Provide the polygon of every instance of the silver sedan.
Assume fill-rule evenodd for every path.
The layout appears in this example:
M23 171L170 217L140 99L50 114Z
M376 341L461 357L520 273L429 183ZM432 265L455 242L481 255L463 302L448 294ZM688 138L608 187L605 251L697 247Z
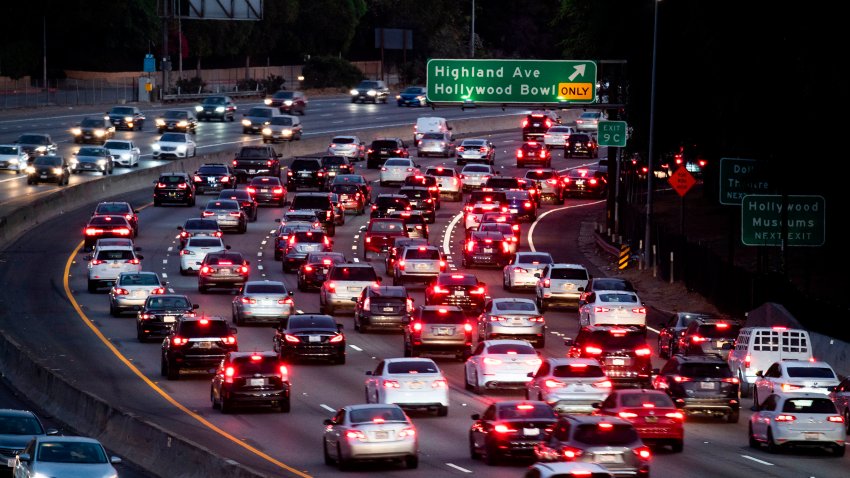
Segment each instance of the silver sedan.
M503 287L505 290L512 291L523 288L527 288L532 289L536 287L539 278L534 274L541 274L545 265L555 263L552 257L549 253L543 252L518 252L510 263L503 268Z
M292 296L293 292L287 290L283 282L267 280L247 281L232 302L232 314L233 322L237 325L242 325L248 322L271 322L276 324L282 319L286 319L296 311Z
M546 328L545 319L538 309L534 300L523 298L497 298L489 301L485 304L485 312L479 317L478 328L479 342L495 338L523 339L533 344L537 348L545 347L545 336Z
M400 406L393 404L359 404L346 406L338 410L333 418L324 420L323 452L325 464L336 464L342 470L348 470L354 461L375 460L398 460L403 462L407 468L417 468L419 461L418 433L414 424Z
M127 311L134 311L141 308L149 295L164 294L166 283L162 282L157 273L153 272L124 272L120 273L109 293L110 303L110 313L114 318Z

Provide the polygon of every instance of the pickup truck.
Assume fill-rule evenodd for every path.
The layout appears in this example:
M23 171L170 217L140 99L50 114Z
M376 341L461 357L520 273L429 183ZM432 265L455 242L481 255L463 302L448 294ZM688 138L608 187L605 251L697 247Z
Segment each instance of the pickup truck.
M396 237L408 237L407 229L402 219L382 218L372 218L369 222L366 230L363 235L363 259L368 261L370 253L383 253L388 251L393 245Z
M240 183L247 182L248 178L252 178L258 176L269 176L280 177L281 171L280 160L281 154L276 152L272 146L268 145L258 145L254 146L243 146L237 152L232 162L232 168Z

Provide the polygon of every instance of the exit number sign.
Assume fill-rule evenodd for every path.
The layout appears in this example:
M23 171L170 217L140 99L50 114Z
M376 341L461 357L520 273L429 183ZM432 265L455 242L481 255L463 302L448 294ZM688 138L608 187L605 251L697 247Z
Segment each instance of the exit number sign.
M627 123L624 121L599 121L598 126L598 142L599 146L625 147L627 140Z

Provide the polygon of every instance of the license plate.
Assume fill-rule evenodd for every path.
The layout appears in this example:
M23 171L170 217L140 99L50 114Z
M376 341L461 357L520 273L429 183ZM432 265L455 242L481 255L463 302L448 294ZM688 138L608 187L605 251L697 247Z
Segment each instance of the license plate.
M454 335L454 328L452 327L439 327L433 329L435 335L439 335L443 336L448 335Z
M539 428L523 428L523 434L526 436L535 436L539 435L540 431Z
M461 291L463 290L459 291L455 291L454 293L454 296L465 296L465 291Z
M132 292L132 296L137 297L143 297L146 295L146 291L142 290L136 290Z
M388 432L384 431L379 431L375 432L375 438L379 440L385 440L389 438Z
M362 288L358 287L348 287L348 291L351 292L358 292L362 290Z
M562 285L562 289L565 290L571 290L574 288L574 284L570 283L566 283Z
M249 174L256 174L257 170L251 169L249 170Z
M220 274L224 274L226 275L231 273L231 270L229 269L220 269L219 272Z
M409 388L414 389L421 389L423 386L423 382L418 381L416 382L412 382L409 384Z
M622 460L619 455L609 454L601 454L596 456L598 463L618 463Z
M250 378L252 379L248 379L248 386L264 386L265 384L265 379L261 378Z
M164 316L163 321L167 323L175 322L176 321L176 317L174 316L170 316L170 315L168 316Z
M520 318L515 318L510 322L514 325L522 325L524 322L524 320Z
M815 432L808 432L804 433L804 438L807 440L818 440L820 435L819 433Z
M700 382L700 389L711 390L715 389L715 383L713 382Z
M422 263L420 263L415 265L415 269L420 270L427 270L428 268L428 264Z
M645 420L647 423L656 423L658 420L659 419L655 416L647 416L646 415Z
M518 209L514 208L510 208L512 209L508 210L512 213L518 213Z
M392 307L385 307L381 310L383 310L383 312L393 312L394 308Z
M321 336L315 335L311 335L308 337L308 341L312 343L316 343L321 342Z
M208 177L207 179L208 183L212 183L211 184L216 182L216 179L212 177Z
M269 191L270 190L266 188L263 188L259 189L259 192L264 193L268 193Z
M328 173L329 176L336 176L336 172L331 171L331 172Z
M484 248L483 251L485 253L492 253L493 251L493 249L491 248Z
M42 174L40 177L43 179L46 179L48 176L46 174Z
M579 186L584 185L585 181L582 179L578 179L580 180L576 180L576 184Z
M388 208L387 211L388 214L393 213L397 210L393 208Z
M621 366L625 365L625 360L623 359L616 359L616 358L612 360L612 365L617 366Z
M197 345L198 348L207 349L211 349L213 344L212 343L212 342L205 341L203 342L198 342Z

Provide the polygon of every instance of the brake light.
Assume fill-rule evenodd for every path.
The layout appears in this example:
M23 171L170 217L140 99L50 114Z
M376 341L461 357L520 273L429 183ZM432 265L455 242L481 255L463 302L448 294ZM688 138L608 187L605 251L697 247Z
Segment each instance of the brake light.
M403 260L401 260L397 262L398 266L399 266L400 270L405 270L405 261Z
M437 294L442 294L450 292L448 290L443 288L438 285L435 285L432 290L432 293Z
M235 368L231 366L230 366L225 369L225 382L228 383L233 383L233 377L235 374Z
M335 291L336 287L336 285L335 283L331 281L326 283L329 290L334 291Z
M635 455L639 458L645 461L649 460L651 457L651 453L650 449L646 446L642 446L637 448L634 450Z
M688 377L678 376L672 376L673 380L678 383L684 382L688 382L692 381L692 378Z
M396 380L383 380L383 387L386 388L396 388L396 389L400 388L400 383Z
M469 333L471 333L473 329L472 324L471 324L467 322L467 323L464 324L463 329L464 327L464 332L468 334Z
M523 158L523 151L520 149L518 149L516 155L517 158Z
M599 306L595 306L594 308L594 312L597 313L606 313L610 311L610 308L606 307Z
M285 341L291 343L299 343L300 339L296 336L288 334L285 334L284 337Z
M345 432L345 437L350 440L366 441L367 439L366 435L361 431L359 430L349 430Z
M153 289L150 293L152 295L160 295L165 294L165 288L163 287Z
M329 340L330 343L338 343L344 340L344 335L340 334L337 334L332 337Z
M602 380L591 385L597 388L612 388L613 386L612 382L609 380Z
M98 265L103 264L106 262L103 260L94 259L91 261L91 265Z
M286 366L285 365L281 365L279 368L280 375L282 379L287 380L288 378L288 370Z
M703 342L707 341L707 339L701 336L693 336L690 338L692 342L697 343Z
M746 355L744 361L744 367L748 369L751 365L751 357L750 355Z
M304 271L307 272L311 272L313 271L313 267L309 265L305 265L304 267Z
M603 352L601 348L596 346L589 345L585 347L585 352L591 355L599 355Z
M651 350L649 347L645 346L635 349L635 355L642 357L649 356L651 355Z
M116 295L128 295L129 293L129 291L125 289L121 288L114 288L113 290L113 294Z
M437 379L432 382L432 388L448 388L447 382L446 379Z
M175 336L172 340L172 344L176 346L179 346L184 345L188 343L188 338L177 336Z
M469 252L473 252L475 247L475 242L471 240L467 242L467 251Z
M229 177L225 176L220 179L220 181L223 183L229 183Z
M484 286L480 286L476 289L474 289L470 290L470 294L477 295L482 295L486 293L485 288Z
M247 266L241 266L240 269L240 273L243 274L248 274L249 272L249 267Z
M235 158L233 161L232 159L232 166L237 166L238 162Z
M828 422L839 423L844 423L844 418L841 416L831 416L827 417L827 419Z
M168 186L164 183L158 182L156 187L159 188L165 188Z
M193 177L193 181L196 182L202 182L202 180L200 176L196 175L194 176Z
M256 299L247 297L243 297L241 301L244 304L256 304Z
M402 429L403 430L399 431L398 436L399 438L414 437L416 433L415 429L411 427L410 427Z
M286 297L288 298L280 299L277 302L282 305L287 304L294 304L294 300L290 297Z
M497 365L502 364L502 360L490 357L485 357L482 362L486 365Z
M212 211L203 211L202 216L204 217L208 217L213 216L216 214Z
M566 385L562 382L557 380L550 379L548 379L544 381L544 386L551 389L560 388L564 387Z
M632 308L632 313L641 314L646 314L646 308L642 306L640 307L638 307Z
M280 187L276 187L272 189L273 194L283 194L284 190L282 186L278 186Z
M527 119L523 119L522 121L522 125L520 125L524 128L528 126L528 121Z
M547 154L547 152L544 148L543 150L541 150L539 154L540 158L545 158Z
M412 328L414 332L421 332L423 325L421 322L413 322L411 325Z
M669 412L665 414L665 417L670 418L676 420L684 420L684 415L680 412Z
M800 389L804 387L800 385L796 385L785 383L786 384L782 384L781 388L783 392L787 392Z
M441 271L445 271L447 265L446 261L442 260L440 260L439 263L439 267Z
M792 415L781 414L781 415L776 416L775 420L778 422L792 422L796 420L796 417Z
M739 379L736 377L733 377L729 378L723 378L722 381L728 383L737 384L739 383Z
M125 261L130 264L136 264L134 265L140 264L140 260L138 258L135 258Z
M618 415L619 417L627 420L635 418L637 418L638 414L631 412L619 412Z
M550 279L547 278L543 280L543 287L548 288L551 286L551 282Z
M562 448L561 452L566 462L567 461L572 461L579 457L583 455L583 451L577 448L566 446Z
M200 270L201 275L210 273L211 269L207 266L203 266Z

